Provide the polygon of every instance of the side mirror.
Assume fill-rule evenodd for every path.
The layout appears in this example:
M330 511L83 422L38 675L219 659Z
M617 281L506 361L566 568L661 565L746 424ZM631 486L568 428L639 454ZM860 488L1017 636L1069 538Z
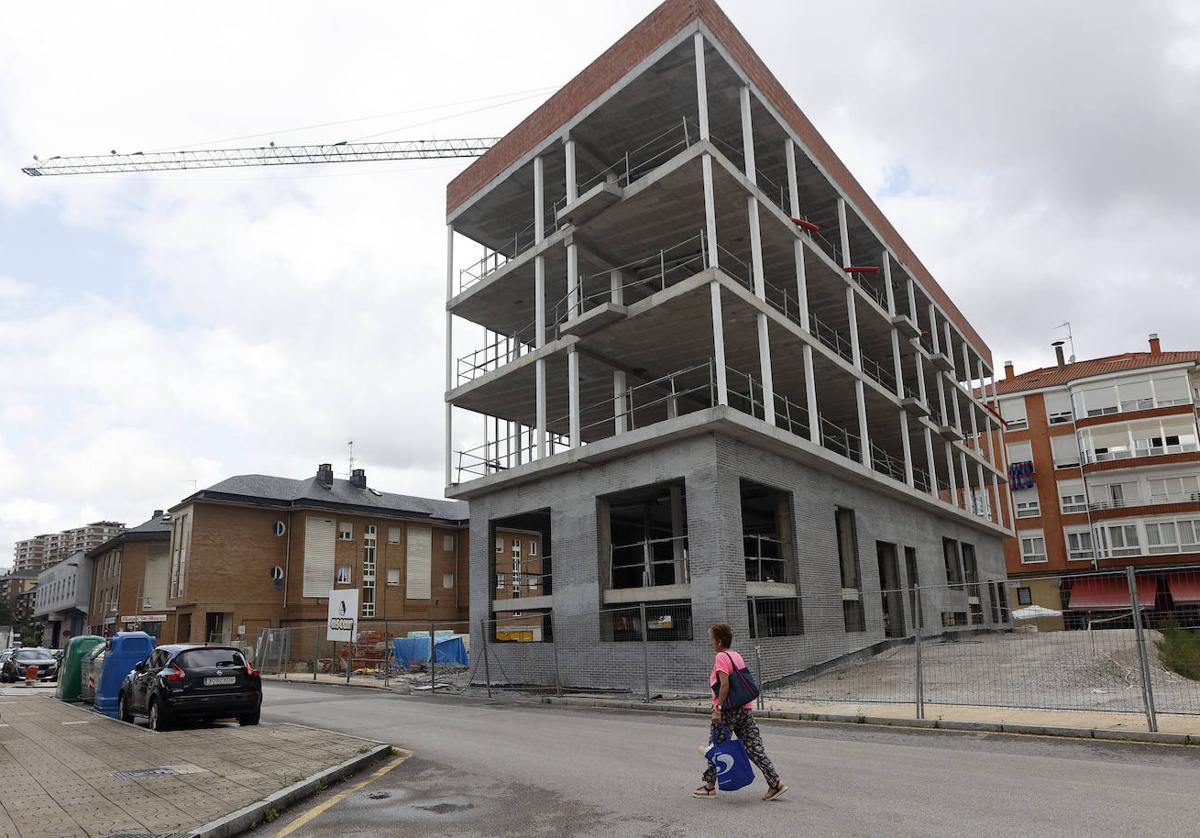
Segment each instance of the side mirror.
M139 672L139 673L144 671L146 667L145 661L138 662L133 668L135 672Z

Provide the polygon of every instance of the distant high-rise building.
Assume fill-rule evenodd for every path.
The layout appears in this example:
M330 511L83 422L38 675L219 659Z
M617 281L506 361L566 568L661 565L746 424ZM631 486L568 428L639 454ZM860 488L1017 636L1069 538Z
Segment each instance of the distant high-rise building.
M100 521L55 533L39 535L35 537L16 542L14 550L14 571L39 571L55 564L75 553L92 549L121 533L126 528L123 523L111 521Z

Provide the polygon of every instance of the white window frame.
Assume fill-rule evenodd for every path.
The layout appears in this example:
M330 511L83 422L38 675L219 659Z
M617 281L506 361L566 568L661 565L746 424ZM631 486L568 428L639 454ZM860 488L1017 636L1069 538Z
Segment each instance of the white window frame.
M1044 534L1040 531L1018 531L1021 559L1021 564L1039 564L1048 562ZM1027 550L1027 547L1036 548L1040 543L1040 553L1034 549Z
M1040 517L1040 500L1036 489L1031 489L1014 492L1013 496L1015 507L1015 514L1017 518L1031 518Z
M353 541L353 526L352 522L338 522L338 539L341 541Z
M386 584L390 587L398 587L400 584L400 568L396 567L390 567L386 569Z
M352 584L352 567L349 565L338 565L336 568L336 584Z
M531 558L537 556L537 541L532 539L529 542L528 550L528 554Z
M402 528L399 526L389 526L388 530L387 543L390 545L397 545L401 543L402 537Z
M1064 534L1067 550L1067 560L1072 561L1092 561L1096 558L1095 539L1090 528L1074 530L1065 530ZM1083 547L1082 543L1085 538L1089 546ZM1075 545L1071 545L1074 539Z

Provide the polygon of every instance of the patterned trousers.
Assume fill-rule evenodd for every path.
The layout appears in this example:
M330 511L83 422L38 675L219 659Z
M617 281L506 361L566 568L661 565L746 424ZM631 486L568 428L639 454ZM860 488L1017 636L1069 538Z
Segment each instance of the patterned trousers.
M751 711L743 708L722 710L722 721L727 727L715 727L714 739L718 743L725 741L729 730L743 743L750 761L757 767L770 786L774 787L779 782L779 778L765 752L760 732ZM704 784L711 785L716 782L716 773L710 762L703 775Z

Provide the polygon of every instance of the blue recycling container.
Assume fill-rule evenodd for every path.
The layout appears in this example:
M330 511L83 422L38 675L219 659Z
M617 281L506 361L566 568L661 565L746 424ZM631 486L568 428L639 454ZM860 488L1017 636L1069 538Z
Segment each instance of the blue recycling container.
M136 664L147 659L155 647L155 639L141 630L132 632L120 632L111 639L110 644L100 676L96 683L93 710L113 718L117 716L119 692L124 679Z

